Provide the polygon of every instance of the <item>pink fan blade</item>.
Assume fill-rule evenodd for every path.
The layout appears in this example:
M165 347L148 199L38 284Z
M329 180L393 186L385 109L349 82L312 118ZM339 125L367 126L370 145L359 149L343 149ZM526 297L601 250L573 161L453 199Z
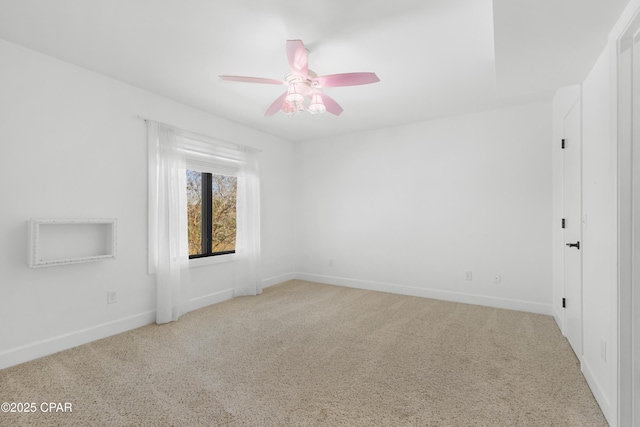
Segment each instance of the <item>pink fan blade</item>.
M264 115L266 116L270 116L275 114L276 113L280 110L281 110L284 104L286 96L287 96L288 92L286 92L276 99L266 111Z
M301 40L287 40L286 47L287 56L291 71L293 74L298 75L305 79L307 78L308 70L308 57L307 52L303 43Z
M316 79L319 87L332 87L351 86L369 84L378 82L381 80L372 72L357 72L355 73L347 73L321 76Z
M319 92L322 98L322 100L325 106L327 111L337 116L341 114L343 112L343 108L335 101L327 95L323 93Z
M251 77L238 76L220 75L219 77L223 80L231 81L244 82L253 83L268 84L281 85L286 83L281 80L263 78Z

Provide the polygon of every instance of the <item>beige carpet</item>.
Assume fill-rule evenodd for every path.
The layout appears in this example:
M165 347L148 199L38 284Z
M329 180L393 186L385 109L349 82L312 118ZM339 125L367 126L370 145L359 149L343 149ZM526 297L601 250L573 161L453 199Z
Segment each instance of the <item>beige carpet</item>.
M520 312L294 281L266 289L262 296L239 298L189 313L173 324L148 326L0 371L0 402L71 402L72 413L0 413L0 425L87 426L430 426L607 426L606 422L579 369L578 362L551 317Z

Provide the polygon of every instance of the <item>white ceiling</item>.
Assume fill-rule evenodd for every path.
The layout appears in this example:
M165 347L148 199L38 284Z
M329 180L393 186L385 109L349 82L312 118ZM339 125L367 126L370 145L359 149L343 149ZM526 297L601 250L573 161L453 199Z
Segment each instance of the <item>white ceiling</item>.
M0 38L106 75L228 119L292 141L299 141L473 112L535 100L549 100L557 87L581 82L605 46L608 33L629 0L295 0L236 0L223 2L211 0L0 0ZM287 39L302 39L310 51L309 67L320 75L360 71L375 71L382 82L370 85L324 89L345 111L338 117L329 114L263 117L264 112L286 87L223 81L216 76L226 74L282 79L288 67L284 46Z

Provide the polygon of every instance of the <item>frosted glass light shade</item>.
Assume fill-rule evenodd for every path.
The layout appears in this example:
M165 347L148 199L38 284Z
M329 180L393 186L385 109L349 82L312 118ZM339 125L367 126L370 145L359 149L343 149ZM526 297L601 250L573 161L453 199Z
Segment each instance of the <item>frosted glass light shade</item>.
M293 103L289 102L285 100L284 106L283 106L282 110L287 116L291 116L295 114L297 110L296 105Z
M308 111L312 114L320 114L325 112L326 111L326 107L323 102L322 99L321 95L316 93L312 95L311 99L311 103L308 108Z
M285 99L286 101L287 102L292 104L299 103L303 102L304 98L305 97L301 94L299 89L295 83L291 83L288 89L288 93Z

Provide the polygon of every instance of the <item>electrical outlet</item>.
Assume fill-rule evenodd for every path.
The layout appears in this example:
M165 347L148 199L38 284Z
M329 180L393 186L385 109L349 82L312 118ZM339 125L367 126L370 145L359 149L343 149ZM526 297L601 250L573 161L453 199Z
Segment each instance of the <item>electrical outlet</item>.
M468 281L472 281L473 279L472 271L466 271L465 274L465 280Z
M107 292L107 302L108 304L112 304L117 302L117 291L115 290L111 290Z
M495 273L493 277L493 283L494 283L498 284L501 283L501 274L499 273Z

